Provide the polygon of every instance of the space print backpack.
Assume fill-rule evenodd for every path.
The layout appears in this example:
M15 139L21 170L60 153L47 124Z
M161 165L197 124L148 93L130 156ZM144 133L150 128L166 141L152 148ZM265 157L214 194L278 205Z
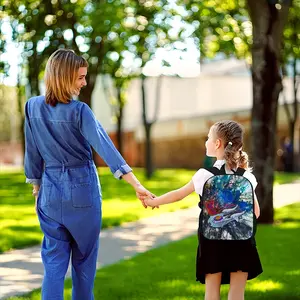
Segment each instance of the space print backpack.
M203 192L201 197L200 206L202 210L200 215L199 224L200 233L206 238L210 240L247 240L252 238L255 233L256 220L254 212L254 191L251 183L247 178L243 176L245 169L239 168L232 174L225 174L225 163L220 170L215 167L206 169L214 175L205 182L203 189Z

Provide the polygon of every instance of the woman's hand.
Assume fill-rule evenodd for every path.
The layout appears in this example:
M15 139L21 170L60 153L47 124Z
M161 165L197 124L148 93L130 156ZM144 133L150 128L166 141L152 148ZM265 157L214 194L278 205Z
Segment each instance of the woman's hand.
M137 197L138 197L144 207L147 208L147 206L144 201L145 198L148 197L152 198L152 199L156 196L150 192L145 188L143 186L138 180L133 173L134 172L130 172L122 176L123 179L131 185L135 189Z
M38 211L37 203L38 201L38 196L35 196L35 208L36 214Z
M141 185L139 185L135 187L136 194L139 199L142 203L142 204L146 209L147 207L145 200L147 198L152 199L156 197L156 196L149 191ZM158 205L157 208L159 208Z
M32 195L34 196L35 200L35 210L37 214L37 208L38 210L37 205L38 199L39 189L40 187L36 185L34 185L33 188Z
M150 197L146 197L144 200L145 205L152 207L153 210L155 207L159 208L159 206L155 205L155 199L154 199Z

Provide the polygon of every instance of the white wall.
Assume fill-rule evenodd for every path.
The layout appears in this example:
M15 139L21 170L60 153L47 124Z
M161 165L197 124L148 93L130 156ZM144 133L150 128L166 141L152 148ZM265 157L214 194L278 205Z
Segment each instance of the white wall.
M252 82L250 76L212 75L203 75L193 78L162 77L160 110L158 116L158 123L162 123L159 130L155 130L154 135L175 135L179 132L198 132L200 124L195 120L200 116L214 116L218 114L227 114L233 112L250 111L252 104ZM143 135L141 127L142 121L141 90L141 81L137 79L132 81L128 89L128 102L125 107L124 112L124 131L136 131L139 138ZM116 126L112 119L112 109L107 98L108 96L103 90L103 81L99 76L92 98L92 107L97 117L108 132L116 131ZM146 86L146 90L148 117L152 119L154 112L156 93L157 77L152 77L147 79ZM292 87L291 80L285 80L284 84L288 101L292 102ZM113 96L114 92L110 80L109 94ZM166 122L171 120L175 122Z

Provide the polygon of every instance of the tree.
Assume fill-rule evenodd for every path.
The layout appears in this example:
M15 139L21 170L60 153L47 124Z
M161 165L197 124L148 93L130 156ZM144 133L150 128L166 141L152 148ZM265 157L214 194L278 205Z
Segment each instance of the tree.
M215 0L215 1L206 0L200 1L192 0L179 2L184 6L187 13L183 20L193 25L195 28L191 35L195 38L195 42L200 52L200 60L211 59L221 53L226 57L233 57L245 59L250 65L251 61L251 54L249 45L252 43L252 27L244 0L230 1Z
M143 73L143 69L150 60L153 59L158 48L168 47L172 49L172 43L179 35L172 36L169 31L172 27L172 17L177 14L169 5L168 1L152 1L150 6L149 1L137 0L132 0L132 5L134 17L134 21L132 24L132 28L136 33L127 40L131 43L128 46L134 53L136 59L139 63L139 77L141 80L142 119L144 127L145 137L145 157L146 177L150 178L153 174L154 169L153 164L152 153L151 132L153 124L156 122L158 113L160 97L160 91L162 76L158 78L157 92L156 93L155 115L150 120L147 108L146 76ZM163 67L163 61L161 63Z
M100 72L104 57L108 46L114 35L114 30L120 23L124 17L125 5L125 1L115 0L109 2L103 1L78 0L75 4L74 1L39 1L19 0L17 1L5 1L5 8L14 29L14 40L19 43L23 43L24 47L23 58L24 56L24 63L27 67L27 76L30 87L30 94L35 95L40 94L39 85L43 69L46 61L53 52L59 47L71 48L80 55L84 56L89 61L88 85L82 90L81 98L90 106L91 97L95 84L97 76Z
M157 120L158 116L160 101L161 101L160 97L161 93L160 94L162 83L162 76L157 77L156 94L154 114L152 118L150 120L147 108L147 98L145 84L146 77L142 73L141 78L142 100L142 116L145 132L145 156L146 172L146 176L149 180L153 174L154 170L152 159L152 152L151 135L151 131L153 124L155 124Z
M299 116L298 107L299 103L298 98L298 92L300 81L298 77L299 73L297 65L300 59L300 38L299 40L300 25L299 21L300 15L300 0L294 1L289 13L287 25L284 31L284 52L283 61L282 72L284 76L289 76L287 69L291 67L292 78L293 84L293 103L291 111L286 100L285 93L285 89L283 88L282 94L284 102L284 106L286 113L288 121L290 141L291 141L291 151L290 155L289 162L291 166L291 171L295 171L297 166L295 158L295 144L294 146L295 138L295 127L297 120Z
M275 1L262 1L248 0L249 12L253 26L252 65L253 97L252 120L251 124L252 128L252 154L254 163L255 173L259 184L256 190L257 196L260 202L261 210L260 223L272 223L274 219L273 200L273 186L274 176L275 154L278 100L282 87L282 80L280 70L283 31L287 19L290 2L280 4Z
M124 19L116 29L116 38L111 42L103 62L102 74L109 74L113 82L113 87L117 93L112 92L107 88L104 76L102 76L103 80L103 86L107 93L113 113L113 116L116 121L117 127L117 141L118 149L121 154L123 153L123 116L124 108L127 102L127 89L131 80L137 76L136 72L130 64L128 64L128 58L133 54L129 51L130 45L128 40L133 33L131 27L127 27L126 19Z
M253 100L251 128L252 157L254 168L259 184L256 192L261 205L261 216L259 221L263 223L273 223L273 186L275 157L276 127L278 99L282 86L280 70L283 31L287 18L290 1L265 0L261 1L250 0L246 2L242 0L228 1L214 0L216 1L203 1L184 1L188 13L187 20L196 24L194 34L198 43L202 58L213 58L218 51L228 57L232 56L245 59L251 67L253 86Z

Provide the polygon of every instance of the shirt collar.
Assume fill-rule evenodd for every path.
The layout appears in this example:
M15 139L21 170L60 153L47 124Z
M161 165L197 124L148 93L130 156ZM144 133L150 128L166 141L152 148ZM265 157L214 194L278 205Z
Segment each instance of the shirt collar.
M213 166L219 168L219 169L227 162L224 160L217 160L214 164Z

